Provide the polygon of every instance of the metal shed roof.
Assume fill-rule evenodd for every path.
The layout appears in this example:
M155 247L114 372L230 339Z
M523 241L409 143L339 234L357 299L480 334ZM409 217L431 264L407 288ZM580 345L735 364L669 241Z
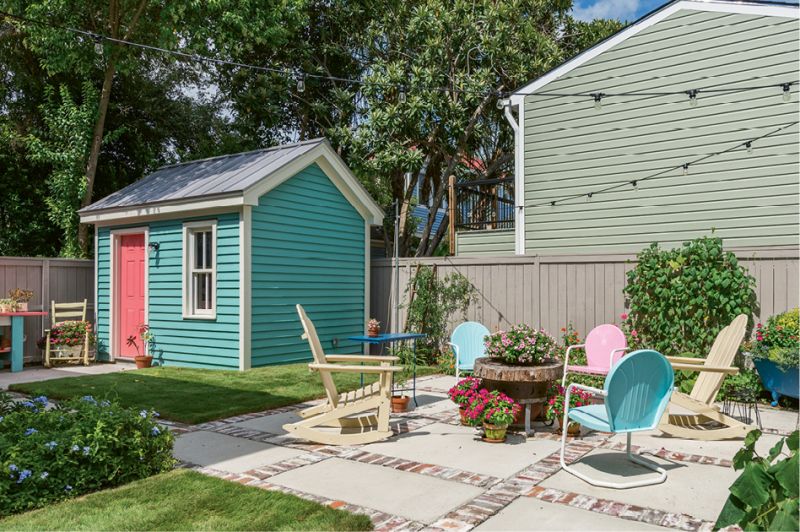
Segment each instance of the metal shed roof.
M259 150L198 160L161 167L151 174L116 192L80 210L82 214L109 209L147 205L156 203L241 193L290 162L302 156L327 141L321 138Z

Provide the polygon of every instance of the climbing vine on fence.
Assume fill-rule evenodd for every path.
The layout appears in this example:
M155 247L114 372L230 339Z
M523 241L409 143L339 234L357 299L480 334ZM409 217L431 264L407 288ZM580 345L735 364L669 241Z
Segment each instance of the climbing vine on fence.
M755 280L739 262L733 253L724 251L721 239L705 237L685 243L679 248L664 250L655 243L639 253L637 266L628 273L627 285L624 290L630 308L626 324L636 330L643 344L655 349L666 355L679 355L687 353L706 356L718 332L740 314L752 315L757 309L757 298L754 290Z

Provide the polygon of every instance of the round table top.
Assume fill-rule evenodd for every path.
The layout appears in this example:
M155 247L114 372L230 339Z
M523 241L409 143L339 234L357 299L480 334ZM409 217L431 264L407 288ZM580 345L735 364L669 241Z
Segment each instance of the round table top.
M563 363L559 361L534 366L512 365L487 357L475 359L473 373L474 376L490 380L513 382L535 382L559 380L562 376L563 370Z

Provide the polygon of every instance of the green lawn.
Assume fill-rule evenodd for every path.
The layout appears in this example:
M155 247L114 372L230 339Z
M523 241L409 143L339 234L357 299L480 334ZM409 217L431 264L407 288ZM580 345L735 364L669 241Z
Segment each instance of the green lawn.
M318 373L308 371L307 363L252 369L245 372L164 367L99 375L64 378L41 382L13 384L10 390L60 399L90 395L100 398L112 398L127 406L138 408L153 408L164 418L191 424L284 406L322 397L324 392ZM359 387L359 374L336 374L335 379L340 392ZM418 375L437 373L435 368L418 367ZM365 382L370 382L370 377L365 374Z
M0 530L260 530L372 530L372 524L368 517L333 509L283 493L268 491L206 476L190 470L176 470L128 484L118 488L99 492L0 520Z

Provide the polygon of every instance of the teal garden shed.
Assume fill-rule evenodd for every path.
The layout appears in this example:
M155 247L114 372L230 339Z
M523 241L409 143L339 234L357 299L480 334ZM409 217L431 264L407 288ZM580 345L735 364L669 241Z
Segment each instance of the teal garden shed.
M96 294L98 349L100 359L132 358L142 346L127 343L141 324L148 324L154 337L151 353L158 364L242 370L254 367L307 360L311 357L293 306L300 302L315 322L323 344L343 352L360 353L362 346L347 342L346 337L364 332L369 315L370 226L382 223L384 213L325 139L316 140L166 166L81 210L81 222L95 225Z

